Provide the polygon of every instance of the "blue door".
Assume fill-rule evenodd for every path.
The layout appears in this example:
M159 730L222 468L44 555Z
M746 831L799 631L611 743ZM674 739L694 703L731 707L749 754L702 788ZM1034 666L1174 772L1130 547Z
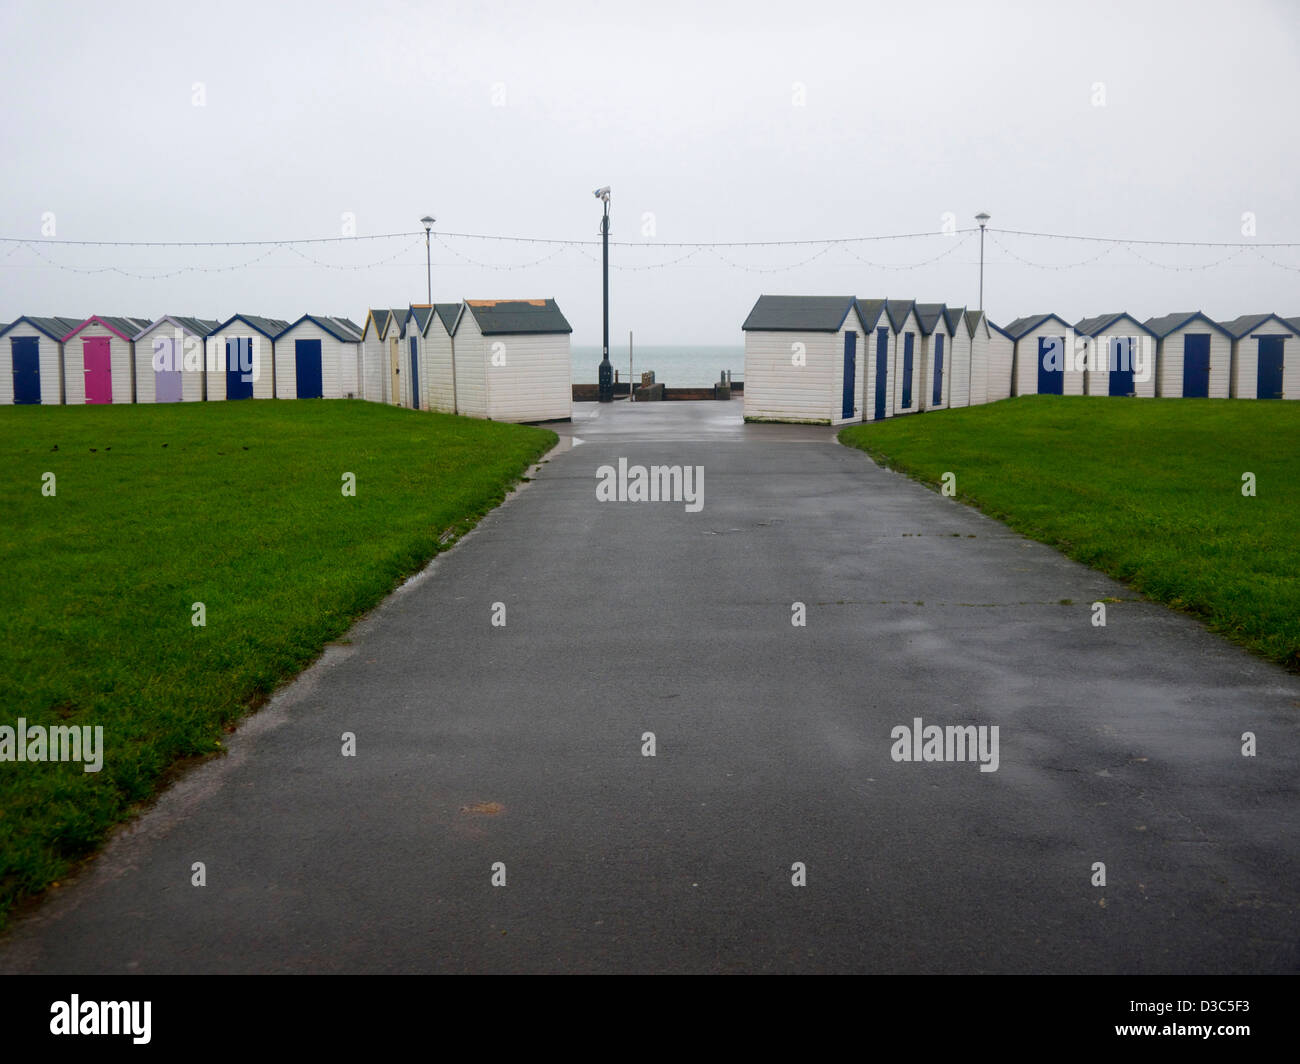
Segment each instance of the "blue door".
M857 333L849 330L845 335L842 404L842 418L851 419L854 414L854 398L856 374L856 345Z
M1260 336L1258 341L1257 398L1264 399L1282 399L1284 338L1279 336Z
M937 406L942 403L943 387L944 355L944 335L935 333L935 356L932 398L932 405Z
M1064 371L1064 356L1065 350L1064 337L1038 337L1038 394L1050 394L1063 395Z
M911 407L914 340L914 334L907 332L904 336L904 354L901 407L906 410Z
M875 408L875 420L885 419L887 406L888 368L888 349L889 329L880 327L877 331L876 358Z
M18 337L11 340L13 384L14 404L40 404L39 341L38 337Z
M419 395L418 341L417 337L413 336L410 339L410 358L411 370L410 377L412 394L411 399L411 406L415 409L420 409Z
M1184 336L1183 382L1182 396L1207 398L1209 394L1210 344L1210 334L1189 334Z
M248 337L226 339L226 396L228 400L251 399L253 395L253 379L252 339Z
M317 339L297 339L295 343L295 362L297 393L297 399L323 398L321 341Z
M1133 346L1134 338L1110 338L1109 388L1108 393L1111 396L1128 396L1134 392Z

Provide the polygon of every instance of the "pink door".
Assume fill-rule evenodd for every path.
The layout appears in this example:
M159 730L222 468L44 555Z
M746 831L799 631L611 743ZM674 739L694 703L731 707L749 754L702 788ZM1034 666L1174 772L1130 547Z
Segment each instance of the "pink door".
M83 351L85 382L85 401L89 404L100 403L112 404L111 360L110 339L106 337L90 337L83 340Z

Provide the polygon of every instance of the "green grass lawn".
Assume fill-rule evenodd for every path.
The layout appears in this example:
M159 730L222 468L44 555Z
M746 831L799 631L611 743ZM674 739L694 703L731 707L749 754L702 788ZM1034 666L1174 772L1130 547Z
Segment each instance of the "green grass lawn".
M883 464L938 486L945 472L955 473L956 496L1012 527L1120 580L1146 595L1202 618L1210 628L1289 668L1300 669L1300 403L1190 399L1162 400L1032 396L981 406L850 427L839 433L842 442L865 450ZM1256 496L1243 496L1243 473L1256 475Z
M549 430L344 401L249 402L152 406L0 408L0 562L0 725L103 725L105 752L102 771L87 774L81 764L0 762L0 926L15 902L58 879L163 782L168 771L187 759L219 752L224 729L313 659L355 619L503 499L512 485L557 439ZM343 495L344 473L356 474L355 497ZM55 496L41 493L46 472L55 474ZM206 626L194 626L192 606L202 602Z

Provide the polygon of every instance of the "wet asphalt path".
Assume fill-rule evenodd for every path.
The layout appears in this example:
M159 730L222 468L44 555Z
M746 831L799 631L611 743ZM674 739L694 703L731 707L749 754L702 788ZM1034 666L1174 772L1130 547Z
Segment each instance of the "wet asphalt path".
M476 971L1295 972L1300 964L1300 682L1166 610L837 444L827 428L741 425L739 403L585 405L534 480L231 736L228 755L188 774L75 881L59 889L0 943L0 970L51 972L471 972ZM922 722L999 726L999 765L893 762L891 728ZM596 468L618 462L704 466L704 504L596 502ZM1111 597L1106 628L1092 627L1090 602ZM1259 756L1241 756L1242 732L1256 733ZM357 734L357 757L339 756L345 731ZM207 886L190 885L192 862L206 863ZM792 626L792 603L806 604L807 627ZM1107 886L1092 886L1093 862L1105 862ZM654 732L657 756L642 757L643 733ZM792 886L793 863L805 864L807 886ZM490 624L495 602L506 605L505 627Z

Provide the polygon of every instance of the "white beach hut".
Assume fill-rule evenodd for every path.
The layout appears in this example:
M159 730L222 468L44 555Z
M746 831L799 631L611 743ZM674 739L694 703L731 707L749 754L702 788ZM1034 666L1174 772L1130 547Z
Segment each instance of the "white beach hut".
M287 321L246 314L238 314L223 322L208 336L205 343L206 357L207 397L210 402L253 398L269 399L274 397L275 338L289 326Z
M1037 314L1016 319L1003 328L1014 343L1012 381L1013 395L1047 394L1084 395L1084 375L1075 360L1073 327L1056 314Z
M444 303L433 305L413 305L408 312L405 327L407 358L417 369L419 383L419 408L448 413L458 413L454 383L453 336L463 305L459 303ZM404 388L402 404L414 406Z
M1156 338L1156 393L1157 397L1228 398L1233 336L1201 312L1181 312L1148 319L1144 324Z
M96 404L129 404L135 402L134 337L150 324L147 319L119 316L104 316L94 315L79 324L63 340L65 399L69 405Z
M305 314L275 337L275 395L279 398L352 398L357 392L357 369L361 340L359 327L345 318L323 315Z
M970 354L970 405L983 405L990 401L988 392L990 372L990 361L992 353L992 330L985 314L978 310L966 310L963 315L964 323L969 334Z
M885 300L885 314L893 332L894 363L891 416L912 413L920 409L921 363L921 330L915 311L914 300Z
M166 315L143 328L134 338L136 397L138 403L198 402L206 399L205 352L206 338L220 325L217 321L177 315Z
M1084 394L1092 396L1132 396L1150 398L1155 396L1156 337L1152 331L1127 313L1117 312L1081 319L1074 327L1076 337L1086 338L1087 346L1080 354L1086 362L1084 373Z
M833 297L764 295L758 299L742 326L745 344L743 404L745 419L840 424L863 419L862 390L858 383L858 367L865 330L854 296Z
M0 404L26 405L31 404L58 405L64 402L63 338L76 329L82 318L22 316L0 330Z
M950 389L952 333L945 312L945 304L918 304L914 307L921 336L920 371L918 375L918 406L920 410L939 409L948 405Z
M972 354L971 335L964 317L964 308L950 308L945 306L943 316L950 338L950 350L948 357L947 405L952 408L970 406L970 377L972 366Z
M572 415L572 365L570 339L572 329L553 299L524 300L467 300L456 324L454 336L455 391L460 414L505 421L526 422L570 419Z
M986 389L986 402L995 402L1009 398L1013 393L1012 389L1015 358L1015 342L1007 331L986 319L989 329L989 347Z
M895 369L895 333L886 314L886 299L857 299L859 317L863 330L864 339L860 355L862 386L861 412L863 421L883 420L894 415L893 388Z
M1297 349L1297 331L1289 322L1274 313L1245 315L1219 324L1232 336L1232 350L1230 380L1231 396L1235 398L1300 398L1300 353ZM1288 366L1285 354L1289 345L1292 356Z

